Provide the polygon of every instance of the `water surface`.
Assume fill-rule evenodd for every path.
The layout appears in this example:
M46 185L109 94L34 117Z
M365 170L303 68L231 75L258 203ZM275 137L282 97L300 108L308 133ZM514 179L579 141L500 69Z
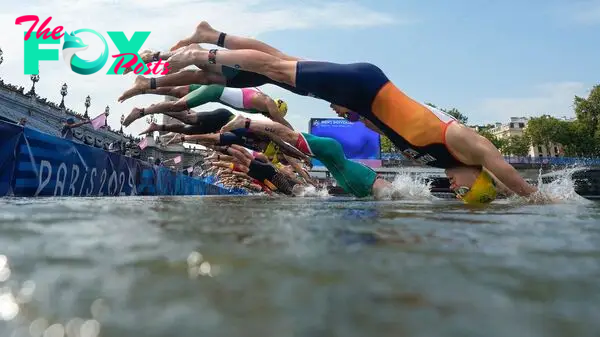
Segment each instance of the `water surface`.
M248 336L458 336L531 336L597 336L600 325L600 203L585 202L540 206L500 202L484 209L470 208L452 201L389 201L379 202L334 198L188 197L66 198L0 199L0 255L0 299L0 336L62 337L65 327L70 336Z

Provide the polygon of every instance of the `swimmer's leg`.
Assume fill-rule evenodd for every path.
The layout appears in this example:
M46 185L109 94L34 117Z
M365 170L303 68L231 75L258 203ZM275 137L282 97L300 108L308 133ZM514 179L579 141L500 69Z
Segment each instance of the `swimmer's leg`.
M221 129L221 132L227 132L231 130L241 129L245 129L254 133L264 135L270 138L274 142L285 152L289 155L307 162L310 160L305 156L309 154L294 146L300 134L296 131L292 130L281 124L270 120L251 120L240 115L238 115Z
M152 89L144 87L143 82L147 79L140 75L137 76L135 81L133 87L124 92L117 100L121 103L130 98L138 95L145 94L153 94L157 95L170 96L174 97L181 98L188 94L190 90L188 86L177 86L163 87Z
M133 108L131 112L125 119L122 124L127 127L133 122L138 119L146 115L161 113L169 114L170 116L177 115L176 112L180 112L188 109L186 102L183 98L176 101L167 101L154 104L146 108Z
M218 85L209 85L207 86L200 86L199 88L192 91L190 93L176 101L167 101L154 104L149 107L144 109L134 108L124 121L122 125L127 126L144 115L162 113L178 119L180 115L184 119L186 116L176 113L210 102L218 102L223 90L223 87Z
M150 82L151 79L140 75L136 77L136 78L132 87L124 92L117 100L121 103L130 98L138 95L145 94L150 94L170 96L181 98L189 93L189 86L165 86L167 85L157 86L151 87Z
M266 76L274 81L283 83L309 93L314 96L360 113L367 118L376 120L371 113L375 99L383 86L390 82L386 75L377 66L368 63L338 64L329 62L297 61L286 60L255 50L214 50L194 49L175 54L168 60L177 68L182 68L191 64L219 64L261 74Z
M340 143L331 138L319 137L305 133L302 133L298 143L306 143L299 146L306 148L311 152L313 156L324 164L341 187L347 192L352 194L357 197L366 197L373 194L374 185L377 179L377 173L363 164L346 159L343 149ZM378 182L378 189L381 182Z
M213 84L226 85L226 78L220 72L216 72L203 70L184 70L177 72L154 78L148 78L141 75L137 76L132 87L126 91L119 97L118 101L122 102L137 95L144 94L153 94L174 96L179 98L190 92L184 92L182 96L180 92L174 93L162 88L169 87L186 86L192 84L197 84L204 85ZM220 66L207 67L207 68L216 69L220 69Z
M220 145L221 134L213 133L215 134L196 134L188 136L180 134L175 135L172 139L167 142L167 145L180 143L187 142L205 145L205 146L209 147L215 145Z
M193 35L176 43L170 50L172 51L192 44L206 43L220 46L231 50L240 49L248 49L257 50L277 57L286 60L299 60L299 59L285 54L273 47L263 42L250 38L231 35L220 32L216 30L205 21L202 21L196 28L196 30Z
M237 162L220 161L218 162L214 162L212 165L214 166L232 170L233 171L241 172L244 173L248 173L249 169L247 166L241 163Z
M192 135L201 134L200 130L196 125L180 124L167 124L163 125L154 123L152 123L147 129L140 133L140 135L149 133L157 131L163 131L181 134L188 135Z
M221 128L221 132L227 132L238 129L246 129L254 133L266 135L270 138L276 137L287 143L294 144L298 137L299 133L279 123L269 120L251 120L241 115L238 115Z
M259 51L246 49L240 50L214 50L194 49L180 52L173 55L168 61L175 69L182 69L193 64L199 65L220 64L238 69L239 68L264 75L275 81L295 86L296 78L296 67L298 61L288 60Z
M243 164L247 166L251 164L249 163L254 159L251 154L240 146L238 145L230 145L232 146L227 146L226 151L227 153L231 155Z

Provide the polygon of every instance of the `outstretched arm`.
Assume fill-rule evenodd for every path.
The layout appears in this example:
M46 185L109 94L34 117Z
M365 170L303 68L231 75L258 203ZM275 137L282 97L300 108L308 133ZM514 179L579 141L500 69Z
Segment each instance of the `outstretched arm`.
M278 145L281 151L286 154L293 157L304 161L308 161L308 156L307 156L299 150L288 143L284 142L282 139L277 136L273 134L271 135L270 136L271 140Z
M279 123L287 127L292 130L294 130L290 123L282 116L276 104L273 99L265 95L261 95L263 96L264 103L269 113L270 118L275 122Z
M491 142L483 137L478 137L476 141L477 142L473 148L475 157L482 165L486 169L495 176L502 186L521 196L528 197L530 196L538 191L536 187L529 184L525 180L512 165L505 161L503 156Z
M282 154L282 155L290 164L296 173L303 177L306 182L316 187L315 183L306 172L306 171L301 168L296 159L290 157L285 155L286 154Z

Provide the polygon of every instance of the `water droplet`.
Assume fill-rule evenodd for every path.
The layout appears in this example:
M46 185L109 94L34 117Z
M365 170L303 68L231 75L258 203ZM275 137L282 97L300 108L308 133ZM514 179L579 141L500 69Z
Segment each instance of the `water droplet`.
M199 271L201 275L206 275L210 274L211 268L211 266L209 262L205 261L200 266Z
M31 337L41 337L43 333L48 326L48 321L44 318L38 318L31 323L29 327L29 330Z
M8 260L6 256L4 255L0 255L0 270L4 268L7 264Z
M9 321L13 319L18 315L19 311L19 307L15 299L11 293L0 294L0 319L2 320Z
M194 251L190 253L187 259L187 262L190 266L199 264L202 262L203 258L202 254Z
M60 324L53 324L44 331L43 336L44 337L64 337L65 330L64 327Z
M0 269L0 282L2 282L6 281L10 278L11 272L11 270L7 267Z
M97 337L100 331L100 324L98 321L94 320L86 320L82 325L80 329L80 337Z
M80 331L82 326L84 322L84 320L80 318L72 318L66 325L66 333L68 337L80 337Z
M108 307L106 303L103 299L96 299L92 304L90 308L91 313L93 318L97 320L98 320L104 315L108 312Z
M24 303L29 302L32 298L36 288L35 282L31 280L26 280L23 284L17 296L17 301L20 303Z

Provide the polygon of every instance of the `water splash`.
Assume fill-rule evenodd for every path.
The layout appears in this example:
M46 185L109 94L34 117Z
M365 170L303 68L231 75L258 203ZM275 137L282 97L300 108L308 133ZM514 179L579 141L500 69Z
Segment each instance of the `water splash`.
M326 187L318 188L310 185L304 187L300 190L298 192L297 197L311 197L326 198L330 196L327 188Z
M402 200L421 201L434 199L430 191L431 183L426 180L424 176L419 175L415 176L405 173L401 173L396 175L390 187L383 190L375 197L379 200Z
M564 169L551 172L547 174L542 174L541 168L538 174L537 184L538 192L526 199L514 196L509 199L513 202L525 201L531 203L554 203L558 202L563 203L575 203L579 204L588 203L589 201L576 193L575 188L575 181L572 176L576 172L587 169L583 167L575 165ZM550 182L544 183L543 178L549 179L551 177L552 179Z
M538 177L538 188L541 193L549 196L554 199L567 202L575 202L579 203L583 202L587 202L587 200L576 193L575 188L575 181L571 175L586 168L582 167L573 166L560 171L553 172L555 175L555 179L548 183L544 183L541 174Z

